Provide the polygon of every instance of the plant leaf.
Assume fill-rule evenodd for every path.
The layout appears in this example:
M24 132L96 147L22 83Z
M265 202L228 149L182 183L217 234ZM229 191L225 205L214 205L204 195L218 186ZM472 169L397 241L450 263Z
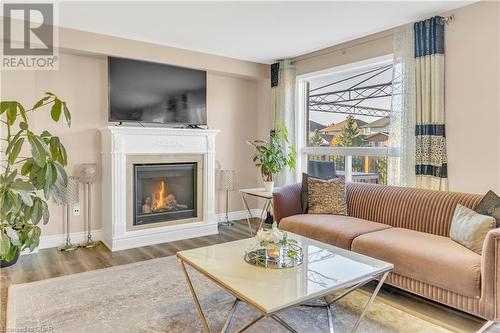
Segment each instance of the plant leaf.
M49 161L49 163L46 164L45 169L45 180L47 185L52 185L52 168Z
M37 224L39 223L42 217L42 203L41 199L39 199L34 201L32 214L30 220L31 218L32 223L36 225Z
M61 115L62 109L62 104L61 102L57 97L54 101L54 103L51 110L51 115L52 119L56 122L59 121Z
M30 182L26 181L17 181L17 180L11 184L11 188L19 191L34 192L36 191L36 189Z
M24 122L27 122L27 117L25 109L20 103L16 103L17 109L19 109L19 112Z
M32 159L28 159L23 165L21 169L21 174L25 176L29 174L33 166L33 161Z
M7 236L5 232L0 232L0 258L5 258L9 252L11 244L10 241L9 237Z
M44 97L35 103L33 107L32 108L33 110L38 108L42 106L49 98L50 100L50 96L45 96L47 97Z
M21 199L26 206L33 206L33 201L31 195L27 192L20 190L22 191L16 191L16 192L21 198Z
M11 102L5 101L1 101L0 104L0 114L4 113L9 107L10 103Z
M7 155L14 146L22 133L22 131L20 131L13 136L15 137L12 137L6 149L6 150Z
M8 226L5 228L6 235L10 238L11 243L14 245L19 245L19 236L15 230L12 227Z
M14 163L18 156L21 150L22 146L24 142L24 138L19 138L21 139L17 140L14 146L10 152L9 155L8 159L8 163L12 165Z
M44 201L42 201L42 210L43 224L46 225L49 221L50 218L50 214L48 206L46 202Z
M28 140L31 146L31 151L33 158L35 162L38 166L42 167L45 165L47 156L44 144L40 139L31 132L29 132L28 135Z
M54 164L57 170L57 175L60 180L61 185L66 186L67 184L67 176L66 172L61 164L57 162L54 163Z
M67 106L66 102L64 102L62 103L63 107L63 110L65 119L69 127L71 126L71 114Z
M16 102L9 102L9 105L7 111L7 121L8 125L12 126L15 122L17 117L17 109Z
M66 166L67 164L67 153L65 148L61 143L59 146L59 157L58 161L60 162L62 166Z
M51 154L53 160L58 160L59 158L59 148L60 142L58 137L51 137L49 142L49 146Z

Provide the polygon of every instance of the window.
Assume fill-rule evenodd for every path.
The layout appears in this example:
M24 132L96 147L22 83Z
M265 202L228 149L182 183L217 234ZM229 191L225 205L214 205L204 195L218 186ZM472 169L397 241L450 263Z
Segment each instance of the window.
M392 88L392 56L344 66L316 75L309 75L297 78L299 94L299 133L299 150L301 154L301 169L306 172L311 161L330 161L335 168L337 175L345 176L347 180L388 184L388 153Z

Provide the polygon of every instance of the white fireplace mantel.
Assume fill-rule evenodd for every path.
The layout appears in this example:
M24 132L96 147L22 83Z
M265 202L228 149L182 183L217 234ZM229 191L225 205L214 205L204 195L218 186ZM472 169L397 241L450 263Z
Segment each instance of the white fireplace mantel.
M138 127L110 126L100 130L102 143L102 218L103 240L107 247L114 251L130 248L214 234L218 233L214 199L215 195L215 137L219 130L165 128L155 127ZM197 154L203 156L203 218L201 222L196 222L146 228L138 230L127 229L127 183L133 181L126 176L127 155L143 155L164 155Z

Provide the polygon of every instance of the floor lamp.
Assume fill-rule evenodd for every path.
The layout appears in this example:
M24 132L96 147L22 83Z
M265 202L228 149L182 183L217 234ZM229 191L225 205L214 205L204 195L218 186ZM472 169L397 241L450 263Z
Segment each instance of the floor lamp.
M94 182L98 179L99 174L99 170L96 163L87 163L79 165L75 173L75 177L84 185L84 189L86 201L85 205L86 211L85 218L86 216L87 241L79 246L89 248L95 247L100 242L93 241L92 237L91 228L91 218L92 214L91 207L91 187Z
M75 250L79 247L72 244L70 237L70 215L71 207L75 204L79 202L79 185L78 180L72 177L68 177L67 185L64 189L64 202L66 210L66 240L65 245L57 248L60 251L71 251Z
M226 192L225 211L225 216L224 221L223 221L219 223L225 225L230 226L234 224L234 222L230 220L229 221L228 213L229 195L229 191L234 191L234 170L220 170L220 178L219 189L224 191Z

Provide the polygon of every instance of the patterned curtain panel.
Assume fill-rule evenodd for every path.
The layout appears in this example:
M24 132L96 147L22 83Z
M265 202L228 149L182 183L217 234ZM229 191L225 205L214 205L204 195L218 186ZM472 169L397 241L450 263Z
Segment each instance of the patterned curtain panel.
M414 23L416 94L416 167L416 187L440 190L448 190L447 173L447 159L445 129L444 90L444 29L442 16Z
M279 122L284 125L288 131L290 143L294 143L296 138L295 119L295 84L296 76L295 67L291 64L290 60L283 60L279 62L271 65L271 88L272 108L273 130ZM282 186L286 184L290 184L296 181L295 171L290 171L288 168L274 178L276 186Z

